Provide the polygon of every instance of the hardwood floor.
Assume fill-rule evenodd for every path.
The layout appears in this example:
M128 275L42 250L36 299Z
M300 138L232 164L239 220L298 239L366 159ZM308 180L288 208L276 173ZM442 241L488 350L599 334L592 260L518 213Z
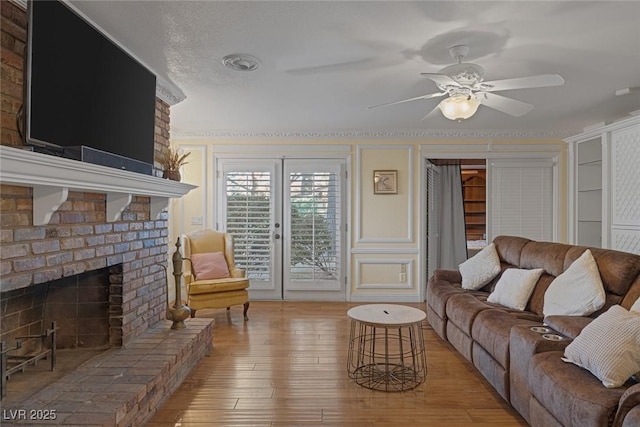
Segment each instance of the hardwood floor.
M406 426L527 426L524 420L503 400L474 368L447 343L442 341L425 321L423 329L427 351L427 380L415 389L403 392L372 391L356 384L347 377L346 363L350 322L345 311L358 304L307 302L268 302L252 301L248 323L242 321L242 307L232 307L230 313L225 310L198 310L198 317L215 317L214 350L194 370L151 420L147 427L258 426L262 427L307 426L391 427ZM424 304L407 304L424 310Z

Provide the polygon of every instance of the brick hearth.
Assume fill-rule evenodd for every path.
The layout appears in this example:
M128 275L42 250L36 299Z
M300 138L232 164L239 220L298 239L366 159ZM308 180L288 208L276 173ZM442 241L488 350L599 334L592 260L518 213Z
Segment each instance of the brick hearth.
M196 319L187 320L188 328L178 331L171 330L169 321L160 322L135 339L125 348L109 350L83 364L80 368L22 402L12 402L9 396L3 404L3 418L0 422L3 426L18 426L33 425L35 420L29 413L30 409L46 410L49 415L49 420L39 420L38 424L54 425L103 426L140 426L150 419L162 402L175 391L191 370L212 348L212 334L213 324L211 319ZM27 410L24 416L20 415L19 409Z

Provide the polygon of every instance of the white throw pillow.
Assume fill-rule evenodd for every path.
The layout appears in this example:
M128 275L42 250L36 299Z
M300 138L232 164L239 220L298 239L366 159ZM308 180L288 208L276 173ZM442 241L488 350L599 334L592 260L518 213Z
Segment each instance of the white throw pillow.
M537 282L544 270L542 269L519 269L511 268L504 271L494 290L487 299L488 302L495 303L511 308L522 311L524 310Z
M498 275L501 270L499 257L496 250L495 245L491 243L475 255L458 266L462 277L462 288L468 290L477 290L483 287Z
M543 311L544 316L554 315L587 316L603 307L605 303L605 292L596 262L590 250L586 250L583 254L570 265L568 269L553 280L545 293Z
M639 312L640 314L640 296L632 306L630 309L630 311Z
M640 371L640 314L628 311L619 305L614 305L607 311L599 316L584 328L574 341L566 347L563 359L564 361L573 363L588 370L598 378L606 388L620 387L634 374Z

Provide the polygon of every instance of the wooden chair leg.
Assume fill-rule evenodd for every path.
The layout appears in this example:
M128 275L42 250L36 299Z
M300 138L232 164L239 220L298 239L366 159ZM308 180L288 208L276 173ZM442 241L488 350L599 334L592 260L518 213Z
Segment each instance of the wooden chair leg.
M248 301L243 305L244 307L243 312L244 318L244 320L247 321L249 320L247 314L249 307L250 303Z

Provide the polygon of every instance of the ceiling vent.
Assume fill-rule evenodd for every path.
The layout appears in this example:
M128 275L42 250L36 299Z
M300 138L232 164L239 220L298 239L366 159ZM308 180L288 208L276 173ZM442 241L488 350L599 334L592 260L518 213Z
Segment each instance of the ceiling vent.
M233 54L225 56L222 60L222 63L227 67L232 69L236 71L253 71L259 68L260 64L259 59L253 56L246 54Z

